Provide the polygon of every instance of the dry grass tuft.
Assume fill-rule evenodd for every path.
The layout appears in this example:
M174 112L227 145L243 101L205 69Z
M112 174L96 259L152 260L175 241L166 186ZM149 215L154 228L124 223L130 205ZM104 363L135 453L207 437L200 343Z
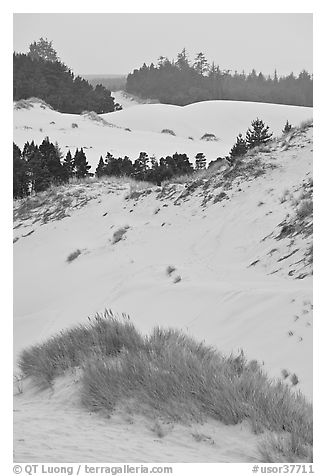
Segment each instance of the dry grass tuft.
M78 249L76 250L70 254L68 256L66 261L69 263L75 260L81 253L82 252Z
M297 208L296 211L296 215L299 220L302 220L309 216L312 217L313 211L313 200L311 199L304 199Z
M42 109L48 108L49 109L54 110L51 106L41 99L34 97L30 97L32 98L17 100L19 101L14 102L14 108L15 110L26 109L31 109L34 105L35 104L39 104Z
M129 228L129 225L127 225L125 226L120 228L114 232L112 239L112 244L115 244L122 240L123 237L126 233Z
M175 132L173 130L169 129L162 129L161 133L164 134L168 134L174 136L176 136Z
M218 139L215 134L211 133L206 133L199 139L207 141L218 141Z
M171 276L171 275L175 270L176 272L176 270L175 266L169 265L166 270L167 275L170 276Z

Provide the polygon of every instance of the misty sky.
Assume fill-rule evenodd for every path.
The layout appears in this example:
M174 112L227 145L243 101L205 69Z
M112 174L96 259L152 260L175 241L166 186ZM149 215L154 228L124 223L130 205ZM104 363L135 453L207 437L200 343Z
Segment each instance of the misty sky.
M54 13L26 14L14 14L14 51L19 52L27 52L30 43L43 37L53 41L53 45L62 61L70 67L75 74L126 74L145 63L157 62L159 55L175 58L184 46L192 59L200 51L204 52L209 62L215 61L222 69L226 69L249 72L253 68L266 74L272 74L275 68L280 74L299 73L303 68L312 73L312 14L285 13L229 14L210 13L180 14L149 13L145 14L120 14L108 13L100 14Z

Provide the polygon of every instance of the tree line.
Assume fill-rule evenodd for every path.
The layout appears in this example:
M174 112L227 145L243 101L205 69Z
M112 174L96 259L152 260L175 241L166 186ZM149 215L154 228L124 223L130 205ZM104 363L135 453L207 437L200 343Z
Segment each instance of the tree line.
M97 85L94 87L87 81L79 76L75 77L71 70L62 62L59 59L50 41L42 39L30 45L28 54L22 54L14 53L13 58L13 97L15 101L32 97L36 97L42 99L56 110L67 113L74 113L79 114L87 109L98 113L107 113L121 108L122 107L115 103L110 91L102 85Z
M34 142L26 142L22 151L14 142L13 147L13 194L14 198L22 198L32 194L44 191L52 184L57 185L69 182L71 177L82 178L91 175L89 171L91 167L88 163L83 148L76 150L73 157L69 149L64 159L58 144L53 144L47 136L38 147Z
M47 136L39 146L33 142L26 142L22 151L14 142L13 147L13 192L14 198L22 198L32 194L44 191L52 184L60 184L67 183L72 178L82 178L95 175L89 172L91 167L88 163L84 150L77 148L73 157L69 149L64 158L58 145L51 143ZM164 181L183 175L190 175L199 170L207 169L206 158L202 152L197 152L194 167L186 154L177 152L171 156L161 157L158 161L155 156L150 156L145 152L140 152L139 156L134 162L127 156L116 158L108 151L104 158L100 157L95 173L98 178L105 176L130 177L139 181L147 181L159 185ZM260 118L253 120L244 137L239 134L227 157L219 157L209 163L208 168L224 159L232 165L236 159L246 154L248 150L261 145L266 145L271 139L273 134ZM282 133L287 133L292 129L292 125L287 120Z
M127 78L126 88L127 92L146 98L157 99L163 103L185 105L200 101L213 100L230 100L262 102L303 106L313 106L313 78L305 69L297 77L292 73L286 76L279 76L275 70L273 77L264 75L253 70L247 75L244 71L232 73L228 70L221 70L219 66L214 63L210 64L202 52L198 53L193 62L190 61L184 48L177 56L176 60L170 60L166 57L160 56L156 65L152 63L148 66L145 62L143 66L129 74Z

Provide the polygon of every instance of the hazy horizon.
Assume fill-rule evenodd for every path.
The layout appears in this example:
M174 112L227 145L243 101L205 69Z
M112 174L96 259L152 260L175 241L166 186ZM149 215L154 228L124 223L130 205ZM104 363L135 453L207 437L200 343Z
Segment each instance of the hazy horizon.
M185 47L192 62L196 53L203 52L210 63L214 62L224 69L249 72L253 69L266 75L271 74L277 69L279 75L296 74L305 69L312 73L312 14L298 13L238 13L234 14L206 13L147 13L105 14L57 13L18 13L14 16L14 33L13 44L15 52L27 52L30 44L42 37L50 39L61 60L70 67L75 74L86 75L126 75L143 64L156 63L159 56L165 56L172 60Z

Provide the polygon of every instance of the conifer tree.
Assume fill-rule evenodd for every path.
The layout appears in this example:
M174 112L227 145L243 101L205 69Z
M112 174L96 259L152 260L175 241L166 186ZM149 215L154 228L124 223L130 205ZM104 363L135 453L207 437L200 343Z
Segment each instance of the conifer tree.
M105 170L106 174L110 176L117 176L117 177L121 176L121 163L122 159L120 159L120 161L116 158L109 152L107 152L105 160L105 165L106 163Z
M135 177L139 180L145 180L146 178L146 174L149 169L149 158L146 152L140 152L138 159L136 159L133 165L134 173Z
M269 132L269 126L266 126L261 119L257 118L251 122L252 129L249 128L246 134L246 141L248 149L250 149L259 145L265 144L270 141L273 134Z
M18 146L14 142L13 147L13 198L22 198L28 194L29 190L29 180L30 182L27 164L22 155L21 151Z
M46 161L42 155L42 154L37 146L35 146L34 151L29 155L28 162L28 166L30 174L31 184L31 190L36 193L44 191L50 186L51 182L51 176L49 171L47 165Z
M172 157L174 161L175 167L175 175L185 175L190 174L194 171L192 165L189 160L188 155L184 154L175 153ZM206 158L205 160L205 167L206 165Z
M75 165L74 160L71 154L70 150L68 150L68 151L65 158L63 162L63 166L68 180L74 176L75 172Z
M105 175L105 166L104 161L102 156L101 156L98 163L95 173L95 174L98 178L104 175Z
M196 170L201 170L206 168L206 158L204 154L202 153L197 153L197 154L195 157L195 162Z
M284 134L290 132L291 128L292 130L292 125L290 124L288 120L287 120L285 125L282 131L283 133Z
M241 133L237 136L236 141L236 142L231 149L229 156L233 158L244 155L247 151L247 144L245 139L243 138Z
M48 41L46 37L46 39L41 38L36 42L34 41L29 47L29 56L33 59L39 60L40 59L47 61L54 62L59 61L59 59L55 50L52 45L52 41Z
M200 53L198 53L195 59L193 67L200 75L204 75L209 69L209 65L207 60L205 56L201 51Z
M57 143L54 144L50 142L47 136L43 141L39 147L39 150L42 155L43 159L46 164L51 178L51 182L58 184L66 181L66 172L61 162L62 154Z
M179 70L184 71L188 71L190 67L189 62L185 48L184 47L180 53L178 53L176 63L175 63Z
M79 178L83 178L89 175L89 174L88 170L92 167L88 164L87 159L82 147L79 152L78 148L77 147L76 152L74 158L74 162L76 170L76 177Z
M125 176L131 176L133 173L133 165L131 161L128 156L124 156L124 157L121 163L121 174Z

